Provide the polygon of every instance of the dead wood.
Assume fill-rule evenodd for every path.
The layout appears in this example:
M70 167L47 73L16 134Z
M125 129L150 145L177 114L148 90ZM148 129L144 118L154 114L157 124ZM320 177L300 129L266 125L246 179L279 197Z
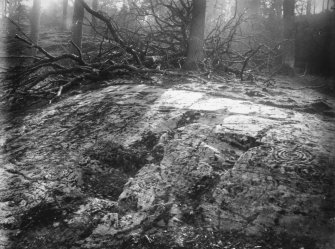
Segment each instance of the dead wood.
M113 26L109 19L101 13L96 11L95 11L88 6L84 0L80 0L81 3L87 12L88 12L93 16L104 22L108 28L113 38L121 47L125 49L125 51L132 55L136 62L140 65L142 65L142 63L140 59L138 54L132 47L128 46L121 36L118 34L116 30Z

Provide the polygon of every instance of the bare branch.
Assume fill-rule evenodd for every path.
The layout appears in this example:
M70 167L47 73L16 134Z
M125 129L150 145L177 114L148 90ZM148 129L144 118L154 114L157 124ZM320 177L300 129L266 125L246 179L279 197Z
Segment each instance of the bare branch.
M136 51L132 48L126 45L125 41L118 35L115 29L107 17L106 17L102 14L98 12L93 10L88 6L84 0L79 0L87 12L94 16L105 23L109 30L113 38L120 46L124 48L126 52L130 53L134 58L138 64L142 66L142 63Z

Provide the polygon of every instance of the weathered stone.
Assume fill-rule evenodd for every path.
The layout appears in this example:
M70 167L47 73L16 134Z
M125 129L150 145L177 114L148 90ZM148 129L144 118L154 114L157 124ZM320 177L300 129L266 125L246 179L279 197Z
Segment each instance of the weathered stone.
M292 245L306 246L311 241L301 242L300 238L308 238L319 243L322 249L331 248L332 244L334 209L331 204L334 199L333 182L333 164L328 157L334 147L334 119L328 115L326 120L321 120L318 113L306 113L299 107L304 107L307 101L317 112L334 107L334 100L327 101L327 106L318 104L313 93L305 97L297 91L276 90L262 91L263 85L248 85L235 82L203 84L189 79L189 83L177 85L168 89L143 85L125 86L112 86L66 98L56 103L22 117L22 125L11 126L9 139L4 145L11 163L3 164L0 174L6 180L0 183L1 217L9 216L2 220L24 230L18 238L20 247L27 239L31 247L45 242L46 248L55 245L53 239L62 241L70 248L128 248L144 248L147 244L154 248L172 248L177 246L186 248L223 247L232 248L232 241L238 240L246 247L251 244L253 248L271 233L276 238L271 245L261 244L265 248L284 248L280 241L286 234ZM29 223L28 215L26 221L29 231L23 229L14 217L21 218L22 214L40 206L42 202L50 203L57 212L48 222ZM36 212L33 217L36 221L41 220L41 212ZM262 93L261 99L254 94L244 95L245 92ZM216 239L214 233L225 234ZM45 234L40 239L36 239L38 234Z

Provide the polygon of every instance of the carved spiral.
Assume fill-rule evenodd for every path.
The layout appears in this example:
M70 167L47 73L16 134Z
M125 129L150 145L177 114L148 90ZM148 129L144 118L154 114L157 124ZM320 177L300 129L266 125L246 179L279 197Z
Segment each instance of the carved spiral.
M316 164L313 161L315 157L311 152L304 148L300 146L289 144L289 145L285 144L278 147L272 147L271 154L274 161L275 165L279 166L285 172L290 173L295 172L295 174L307 180L307 179L312 180L320 175L320 171Z
M294 163L305 164L309 164L314 158L314 156L308 151L307 150L300 147L281 147L274 150L273 151L273 156L276 161L282 162L282 161Z

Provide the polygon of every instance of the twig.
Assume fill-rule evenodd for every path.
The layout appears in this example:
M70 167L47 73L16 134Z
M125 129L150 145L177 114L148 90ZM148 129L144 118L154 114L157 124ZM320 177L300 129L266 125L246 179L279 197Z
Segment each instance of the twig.
M16 34L15 37L17 39L24 42L25 43L31 46L32 47L37 49L47 57L50 59L54 58L53 56L44 49L36 44L35 44L28 40L23 38Z
M126 51L127 52L131 54L139 65L142 66L142 63L136 51L131 47L127 46L124 40L119 35L111 23L109 19L102 14L96 11L95 11L88 6L84 0L79 0L87 12L104 22L108 28L111 34L115 41L123 47Z
M82 57L82 53L80 48L71 40L70 42L72 46L73 45L74 46L78 53L78 58L80 62L80 64L85 65L87 64L83 61Z
M22 29L15 21L8 17L6 17L18 30L23 36L24 34L24 38L25 36L27 40L31 42L31 40L29 36L27 35L26 34Z
M249 61L260 49L263 45L262 44L258 46L257 49L256 49L250 53L250 54L244 61L240 75L241 80L243 80L243 74L246 67Z
M49 71L37 77L31 82L26 86L25 85L25 90L28 90L35 86L40 82L44 80L53 75L62 75L81 72L87 72L92 73L92 69L85 68L81 67L74 67L72 68L59 70L53 71Z

